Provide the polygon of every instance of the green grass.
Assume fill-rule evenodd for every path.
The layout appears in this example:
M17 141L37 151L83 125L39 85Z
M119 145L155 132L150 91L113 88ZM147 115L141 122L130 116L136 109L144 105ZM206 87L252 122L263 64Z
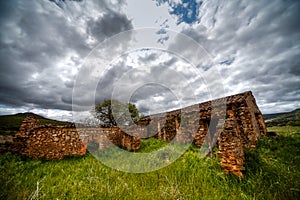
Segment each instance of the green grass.
M60 161L29 160L12 155L1 155L0 160L0 199L206 199L297 199L300 195L300 176L299 172L300 166L300 127L271 127L268 131L277 131L278 137L267 137L260 139L256 149L246 153L247 164L244 179L224 174L219 164L219 159L213 158L200 158L196 149L192 147L181 157L177 161L162 169L153 172L138 174L127 173L111 169L102 164L89 154L83 157L68 158ZM143 141L141 152L147 152L165 145L162 141L152 139Z

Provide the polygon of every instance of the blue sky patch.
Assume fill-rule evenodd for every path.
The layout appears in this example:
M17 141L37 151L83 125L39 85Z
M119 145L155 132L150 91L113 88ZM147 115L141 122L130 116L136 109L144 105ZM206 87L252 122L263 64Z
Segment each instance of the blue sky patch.
M198 19L199 13L199 9L203 2L201 0L198 4L196 1L197 0L182 0L182 3L175 3L171 0L157 0L157 5L160 6L161 4L168 3L171 8L172 9L168 12L172 15L178 16L177 17L177 24L179 24L183 22L188 24L192 24L199 21Z
M229 58L231 59L227 59L225 60L220 62L221 65L230 65L234 62L235 58Z

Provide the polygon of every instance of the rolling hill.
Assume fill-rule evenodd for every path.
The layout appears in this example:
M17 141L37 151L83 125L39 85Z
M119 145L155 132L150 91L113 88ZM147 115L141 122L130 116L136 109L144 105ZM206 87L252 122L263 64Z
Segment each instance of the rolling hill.
M12 135L16 133L18 131L23 119L29 116L34 116L39 120L41 124L63 125L71 124L69 123L71 122L65 122L49 119L36 114L29 112L25 112L27 113L20 113L12 115L6 115L0 116L0 135Z
M284 126L288 125L293 126L300 126L300 109L297 109L290 112L279 113L269 114L265 114L263 115L267 126L271 127L272 126Z
M72 122L65 122L49 119L41 116L34 113L28 112L24 113L20 113L12 115L6 115L0 116L0 135L12 135L16 133L18 131L23 119L29 116L34 116L39 120L41 124L46 124L59 125L57 126L70 124ZM265 114L263 116L268 127L275 126L284 126L288 125L293 126L300 126L300 108L295 110L294 111L281 113Z

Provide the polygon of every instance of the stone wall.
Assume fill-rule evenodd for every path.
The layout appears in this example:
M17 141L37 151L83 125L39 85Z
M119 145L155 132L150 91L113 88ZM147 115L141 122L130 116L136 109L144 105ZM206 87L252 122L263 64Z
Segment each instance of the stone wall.
M96 151L100 150L116 145L122 148L129 150L137 151L140 147L140 138L138 137L129 135L124 132L118 127L103 128L97 127L77 127L77 130L85 146L87 146L89 151ZM88 145L93 145L95 146L90 146L90 149Z
M143 119L140 123L145 128L134 127L130 128L131 134L142 135L148 137L153 137L168 141L174 140L178 142L189 142L193 140L194 144L199 147L207 146L207 153L212 155L214 147L218 147L217 155L221 158L221 165L226 173L231 173L241 177L245 160L244 151L255 147L258 137L266 135L266 128L263 117L257 106L251 91L247 92L187 107L182 109L150 116Z
M77 133L75 128L69 127L60 127L49 125L40 125L38 120L34 117L30 116L32 117L25 118L21 126L19 131L13 139L13 147L12 151L25 156L36 159L39 158L44 158L48 160L53 159L61 159L66 156L79 155L83 155L86 153L86 149L79 137L78 133Z
M91 151L97 151L115 145L121 146L124 149L137 151L140 147L140 138L146 138L153 137L168 141L174 140L175 142L186 143L193 142L197 147L201 148L206 147L207 154L213 155L214 146L219 148L217 154L221 159L221 165L226 173L231 173L239 176L243 176L245 159L244 152L248 149L254 148L259 137L266 135L266 128L263 117L256 104L255 98L250 91L243 93L187 107L179 110L149 116L140 121L137 125L130 126L106 128L92 127L70 127L40 126L37 120L31 117L24 120L19 132L14 139L15 148L24 155L35 158L44 157L47 159L59 159L68 155L83 155L86 151L86 146Z
M13 139L12 151L25 156L36 159L39 158L44 158L48 160L57 159L61 159L66 156L83 155L86 153L87 144L95 144L97 148L91 150L98 150L106 148L110 146L117 145L129 150L137 150L140 146L140 142L139 138L127 135L120 130L120 128L95 128L85 127L77 128L73 125L69 126L40 125L38 120L34 117L29 117L24 119L19 131Z

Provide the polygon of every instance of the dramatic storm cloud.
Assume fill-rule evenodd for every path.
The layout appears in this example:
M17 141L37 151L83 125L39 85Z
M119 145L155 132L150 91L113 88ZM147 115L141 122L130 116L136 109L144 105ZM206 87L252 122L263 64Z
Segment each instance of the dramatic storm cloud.
M61 120L70 120L72 109L72 94L77 76L84 77L82 85L77 84L79 97L73 107L87 111L93 102L100 102L118 92L117 97L121 99L132 89L131 101L145 114L165 111L210 99L209 88L215 84L213 78L206 82L203 78L217 70L224 88L212 88L221 95L229 95L248 90L252 90L263 113L268 113L289 111L300 107L300 58L300 2L291 0L229 1L191 1L181 0L177 1L165 0L150 1L134 0L129 1L49 0L33 1L11 0L12 1L0 1L0 114L7 114L30 111ZM98 44L122 32L143 27L154 27L157 37L145 37L145 42L161 44L161 49L142 49L121 55L106 66L102 66L105 70L96 77L98 64L89 68L82 67L87 57ZM205 49L210 56L210 60L204 60L192 50L186 42L172 37L171 30L184 34L191 38ZM132 34L106 51L106 59L129 46L136 36ZM171 54L175 49L182 49L182 55ZM193 62L200 72L195 73L189 61ZM87 91L94 89L94 96L90 96Z
M297 22L300 17L300 3L295 1L256 1L250 3L246 1L236 1L213 3L213 1L206 1L200 10L201 14L200 19L201 23L195 27L186 29L183 32L192 37L206 48L216 62L222 66L219 69L224 79L224 84L227 92L231 94L252 89L260 107L264 113L286 111L294 109L300 106L299 102L300 96L300 61L299 57L300 53L300 27Z
M71 111L72 107L72 93L73 83L76 77L80 65L87 54L100 42L106 38L125 30L132 29L131 21L123 14L119 13L121 2L117 2L114 4L103 1L33 1L12 0L14 1L1 1L0 6L1 11L0 24L1 34L0 43L1 47L0 54L0 104L14 108L24 108L19 110L35 111L32 109L55 109ZM41 111L38 113L43 113L46 111ZM1 113L6 114L5 111Z

